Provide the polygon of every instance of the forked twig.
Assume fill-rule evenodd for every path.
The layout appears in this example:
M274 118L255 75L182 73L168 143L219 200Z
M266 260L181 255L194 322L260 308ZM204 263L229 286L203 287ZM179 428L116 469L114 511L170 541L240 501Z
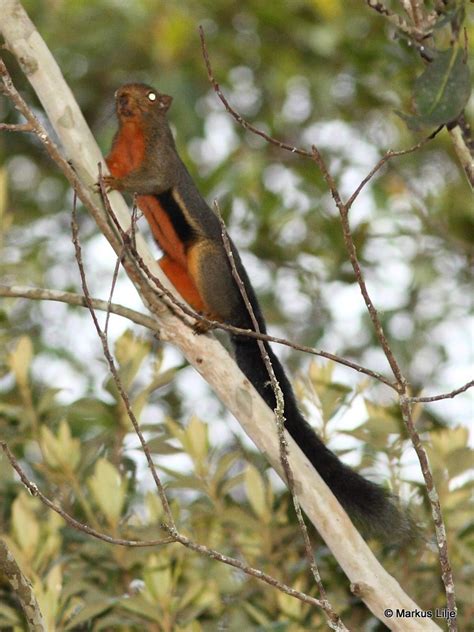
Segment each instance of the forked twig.
M196 312L185 303L177 299L150 270L137 250L127 232L123 230L110 204L103 182L100 166L99 167L99 184L105 207L115 226L123 242L136 263L147 279L153 283L160 298L175 315L189 325L189 321L182 316L185 315L196 321L204 323L207 329L221 329L235 335L250 337L260 340L284 345L302 352L322 357L353 369L360 373L363 373L375 379L396 390L396 384L381 374L335 354L303 345L297 344L284 338L277 337L255 331L238 328L231 325L210 319Z
M172 538L159 539L153 540L132 540L113 537L98 531L72 517L58 505L52 501L39 489L37 485L30 480L16 458L13 454L5 441L0 440L0 446L13 468L17 473L22 483L31 494L33 496L38 498L43 504L63 518L67 524L73 528L97 539L108 543L126 547L147 547L158 546L172 542Z
M199 30L202 52L206 67L208 78L216 94L224 106L226 110L239 125L251 132L261 137L269 143L282 149L306 158L314 159L314 152L306 149L300 148L282 141L270 135L249 122L231 106L228 100L222 91L219 84L215 78L212 67L203 29L200 25ZM444 126L440 126L439 128L416 144L404 150L388 150L380 159L365 178L361 182L357 188L345 204L348 211L363 188L381 168L385 164L392 158L406 155L418 150L435 137Z
M324 611L328 619L328 625L341 632L347 630L341 619L328 600L326 591L324 587L312 548L307 528L305 523L300 504L295 491L293 471L289 462L288 445L285 435L284 395L275 374L271 360L263 342L259 339L257 343L274 392L276 405L274 411L277 428L281 463L292 499L300 530L303 537L305 552L312 574L320 592ZM256 317L245 286L237 269L229 237L217 201L214 201L214 206L221 225L221 235L225 251L231 268L232 274L237 285L255 330L260 333L260 327Z
M176 542L200 554L238 569L250 576L260 580L277 589L305 603L318 607L324 606L321 601L301 591L296 590L265 573L246 564L240 560L222 554L215 550L194 542L174 529L169 524L162 524L161 528L168 533L169 537L153 540L132 540L113 537L102 533L76 520L42 493L35 483L31 482L4 440L0 440L0 447L17 473L22 483L34 497L38 498L43 504L63 518L69 526L90 536L110 544L132 548L145 548L161 546Z
M74 306L88 307L85 297L81 294L51 289L21 286L9 286L0 284L0 297L25 298L32 300L44 300L63 303ZM120 316L152 331L155 335L159 335L160 328L156 320L142 313L118 304L91 297L92 304L95 310L107 312ZM421 402L429 403L447 399L451 399L473 387L474 381L471 381L449 392L430 396L411 396L407 398L411 403ZM306 353L320 355L332 359L331 354L300 345L294 344L286 340L263 334L259 337L251 336L257 339L283 344ZM351 367L357 371L362 372L356 365ZM241 333L245 330L235 329ZM380 380L375 374L374 378Z
M124 388L115 365L115 362L110 351L106 335L101 328L94 310L89 291L82 259L82 251L79 239L79 231L76 216L76 193L74 198L71 223L72 233L72 238L81 279L81 283L85 298L96 330L102 345L103 352L116 385L125 407L130 420L139 439L154 481L158 491L166 516L171 528L176 529L174 520L166 495L163 485L158 474L145 438L141 430L137 419L132 409L128 395Z
M241 126L280 148L313 160L319 167L339 211L345 245L358 284L380 344L396 379L396 389L399 395L400 407L411 440L418 457L425 482L432 511L441 568L442 581L444 585L448 608L456 612L456 605L452 570L448 553L446 534L439 498L433 479L426 451L415 428L411 411L411 403L409 399L409 386L392 351L383 329L378 313L369 294L357 255L348 217L350 207L364 186L390 157L418 150L418 145L401 152L388 153L387 157L380 160L349 198L348 205L343 202L334 178L329 171L322 156L316 146L312 147L311 153L281 142L251 125L229 104L214 76L202 27L199 28L203 56L211 85L226 109ZM448 624L451 632L457 630L456 619L449 619ZM431 136L421 142L420 147L431 139L440 130L436 130Z

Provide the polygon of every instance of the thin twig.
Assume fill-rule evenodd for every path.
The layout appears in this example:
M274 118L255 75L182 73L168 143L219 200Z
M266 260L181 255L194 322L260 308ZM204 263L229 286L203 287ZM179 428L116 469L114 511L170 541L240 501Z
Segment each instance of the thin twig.
M308 158L314 159L313 152L284 142L268 134L250 123L239 113L232 107L223 93L214 75L202 25L199 30L202 52L209 80L215 92L227 111L239 125L264 139L269 143L292 153ZM392 158L401 156L412 153L420 148L435 137L444 126L440 126L439 128L415 145L403 150L388 150L361 182L359 186L346 203L347 211L350 208L362 189L382 166Z
M32 126L28 123L22 124L10 124L0 123L0 131L19 132L32 132L33 130Z
M161 546L175 542L179 543L196 552L239 569L248 575L252 576L305 603L319 607L323 606L321 601L302 592L294 589L279 581L275 578L236 559L222 554L215 550L194 542L178 532L169 524L161 525L164 531L168 532L170 537L153 540L132 540L112 537L99 532L76 520L42 493L35 483L31 482L4 440L0 440L0 447L17 473L22 483L34 497L38 498L46 506L59 515L73 528L95 538L111 544L133 548L141 548Z
M439 126L435 131L411 147L403 150L388 150L360 183L356 189L345 203L344 205L348 212L351 207L363 188L381 168L385 164L392 158L406 155L415 152L425 145L437 135L443 128L443 126Z
M343 632L347 629L327 598L327 594L323 584L313 551L299 501L295 491L293 471L289 462L288 445L285 434L284 395L275 374L270 357L263 341L259 340L257 342L275 397L276 404L274 410L278 435L280 454L280 461L283 468L295 510L300 530L302 534L306 556L308 560L312 574L320 592L323 608L328 620L328 624L334 629ZM254 328L256 332L260 333L260 327L243 281L237 269L230 241L217 200L213 202L221 227L221 235L225 251L231 267L232 274L237 285Z
M118 231L123 242L127 245L134 260L145 275L156 287L158 295L172 312L185 323L190 324L183 317L183 313L196 321L206 324L206 330L221 329L235 335L255 338L255 339L283 345L308 354L319 356L343 365L365 374L383 383L396 391L396 384L381 374L335 354L292 342L286 339L265 334L248 329L239 328L222 322L209 319L195 311L186 304L176 298L150 270L132 243L129 235L121 227L110 205L105 188L102 190L103 185L102 178L99 176L99 183L104 199L104 204Z
M108 301L108 306L104 328L104 332L107 337L109 320L111 311L110 308L118 277L121 265L123 262L123 258L126 251L126 245L124 242L122 252L117 257L113 274L111 286ZM135 202L132 210L130 231L132 243L136 246L136 238L135 234L136 222L136 207ZM102 178L101 167L99 170Z
M254 577L303 602L320 608L324 607L322 601L292 588L260 570L249 566L239 560L220 553L215 550L199 544L195 543L185 536L171 529L166 525L162 525L163 529L170 534L173 539L187 548L200 554L211 558L238 569L249 575Z
M0 296L7 297L13 297L60 302L71 305L88 307L87 301L83 295L74 293L49 289L20 286L8 286L0 284ZM160 328L156 320L137 311L118 304L95 298L91 298L94 309L107 312L108 310L112 313L127 319L154 332L159 334ZM278 343L306 353L321 356L343 364L359 372L363 372L380 381L383 376L373 375L370 370L352 363L330 353L290 342L290 341L265 334L251 336L267 342ZM447 393L431 396L418 396L408 397L408 401L412 403L419 402L424 402L428 403L453 398L474 386L474 381L471 381ZM245 330L238 328L231 328L232 333L244 334ZM216 327L220 324L216 321L209 321L205 318L203 322L216 323ZM389 382L388 386L393 386Z
M106 316L104 327L104 333L107 338L108 335L108 329L111 311L112 300L114 292L120 269L122 263L123 253L117 256L112 279L111 286L107 303Z
M167 518L171 526L175 529L175 523L166 495L163 485L158 474L146 441L131 406L129 398L123 386L108 345L107 338L100 326L92 304L82 259L82 252L79 240L79 233L76 215L76 193L74 198L71 223L73 243L80 274L82 287L95 328L102 344L104 356L106 358L109 368L126 409L129 418L139 439L164 509Z
M61 291L50 289L37 288L20 286L8 286L0 284L0 296L7 297L13 297L53 301L77 306L88 307L87 299L82 295L70 292ZM118 315L155 332L159 333L159 325L155 319L127 307L114 303L95 298L91 298L91 302L94 309L107 312L108 310L113 314Z
M369 7L381 15L391 24L402 32L412 41L414 45L418 44L431 35L434 24L436 22L437 16L435 12L429 13L423 21L415 22L411 4L411 0L400 0L412 23L411 24L399 14L394 12L378 0L366 0ZM420 54L425 51L420 50Z
M351 264L379 342L396 379L395 389L398 393L403 417L419 460L432 510L436 533L443 582L445 590L448 608L456 612L456 605L452 570L448 554L446 534L437 492L433 480L428 460L420 438L414 426L411 414L411 406L408 397L408 383L402 372L387 340L377 311L368 292L353 239L348 217L349 208L343 202L335 181L316 146L313 145L311 154L281 142L249 124L241 115L230 106L214 77L202 27L200 28L201 47L211 85L226 109L241 126L262 137L268 142L281 148L314 160L320 169L340 214L344 240ZM361 189L381 166L380 161L349 198L350 205L356 199ZM451 632L458 628L455 619L449 619L448 624ZM421 142L421 146L430 139L429 137ZM393 157L389 155L385 161ZM416 147L410 150L416 151Z
M437 541L443 583L445 590L448 608L456 612L456 605L452 569L448 555L446 532L437 491L433 479L428 459L419 435L416 430L412 419L411 406L407 398L408 390L408 383L402 372L384 332L378 313L368 292L364 277L359 261L349 222L347 209L343 203L334 180L328 170L322 157L317 148L313 146L314 160L318 165L327 183L333 198L339 210L344 240L354 273L363 297L377 337L397 381L400 405L404 421L419 460L431 506ZM457 622L453 619L449 619L448 624L451 632L457 631Z
M448 609L454 612L458 612L455 599L455 590L453 574L448 552L447 534L444 522L438 493L433 478L427 454L419 435L415 428L410 403L407 397L402 394L400 397L400 405L404 421L408 430L413 445L419 460L426 486L431 507L433 521L435 526L435 531L441 569L442 578L446 594ZM453 631L457 630L457 620L448 618L448 627Z
M172 542L173 538L168 538L152 540L131 540L113 537L102 533L79 521L72 517L59 506L50 500L46 495L42 493L38 486L29 479L5 441L0 440L0 446L10 463L17 473L22 483L28 490L32 496L39 498L42 503L50 509L62 517L71 527L95 538L111 544L128 547L143 547L160 546Z
M473 387L474 387L474 379L461 386L447 393L431 396L423 396L407 397L408 402L413 403L421 402L428 403L434 402L446 399L451 399Z
M214 90L223 104L228 113L244 128L263 138L268 142L280 148L305 157L311 157L311 152L286 143L272 137L262 130L258 129L243 118L236 110L232 108L222 91L213 74L203 29L202 26L199 26L199 31L203 56L205 61L208 77Z
M406 382L386 338L383 328L376 309L368 292L364 277L357 256L356 247L353 240L349 222L347 209L342 201L334 179L329 172L324 160L317 148L313 145L313 158L319 167L339 211L343 233L344 240L355 276L374 327L376 334L383 349L386 357L397 381L399 392L403 392L406 386Z

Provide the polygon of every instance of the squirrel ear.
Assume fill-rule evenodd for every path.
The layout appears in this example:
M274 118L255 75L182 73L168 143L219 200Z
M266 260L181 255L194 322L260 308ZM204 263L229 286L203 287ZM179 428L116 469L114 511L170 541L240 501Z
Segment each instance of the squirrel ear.
M167 112L170 107L173 100L173 99L170 95L161 94L159 98L159 103L160 109L161 109L165 112Z

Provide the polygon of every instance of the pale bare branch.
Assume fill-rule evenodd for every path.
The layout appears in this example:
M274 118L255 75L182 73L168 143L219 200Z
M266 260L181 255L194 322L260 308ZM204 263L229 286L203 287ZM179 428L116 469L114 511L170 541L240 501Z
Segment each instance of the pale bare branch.
M46 628L41 610L32 587L31 583L21 570L12 552L8 547L6 542L0 538L0 575L7 580L20 604L24 614L28 628L32 632L46 632Z

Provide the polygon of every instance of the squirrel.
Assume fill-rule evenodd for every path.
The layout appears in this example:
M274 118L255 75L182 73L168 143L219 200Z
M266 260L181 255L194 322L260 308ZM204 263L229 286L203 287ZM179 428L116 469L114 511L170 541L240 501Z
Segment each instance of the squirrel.
M167 277L193 309L208 318L244 329L255 329L235 279L222 239L219 219L203 198L177 151L166 116L173 99L144 84L132 83L121 86L115 93L116 111L119 126L106 161L111 175L103 178L107 188L136 194L137 205L146 217L154 237L163 253L159 263ZM364 478L342 462L324 444L300 412L292 387L281 364L268 343L263 342L284 396L285 427L353 520L366 537L376 537L394 544L405 541L412 529L409 516L398 508L395 497L380 486ZM256 338L231 334L236 363L272 410L276 405L274 392ZM254 290L234 244L230 241L236 269L244 285L261 333L266 333L266 325Z

